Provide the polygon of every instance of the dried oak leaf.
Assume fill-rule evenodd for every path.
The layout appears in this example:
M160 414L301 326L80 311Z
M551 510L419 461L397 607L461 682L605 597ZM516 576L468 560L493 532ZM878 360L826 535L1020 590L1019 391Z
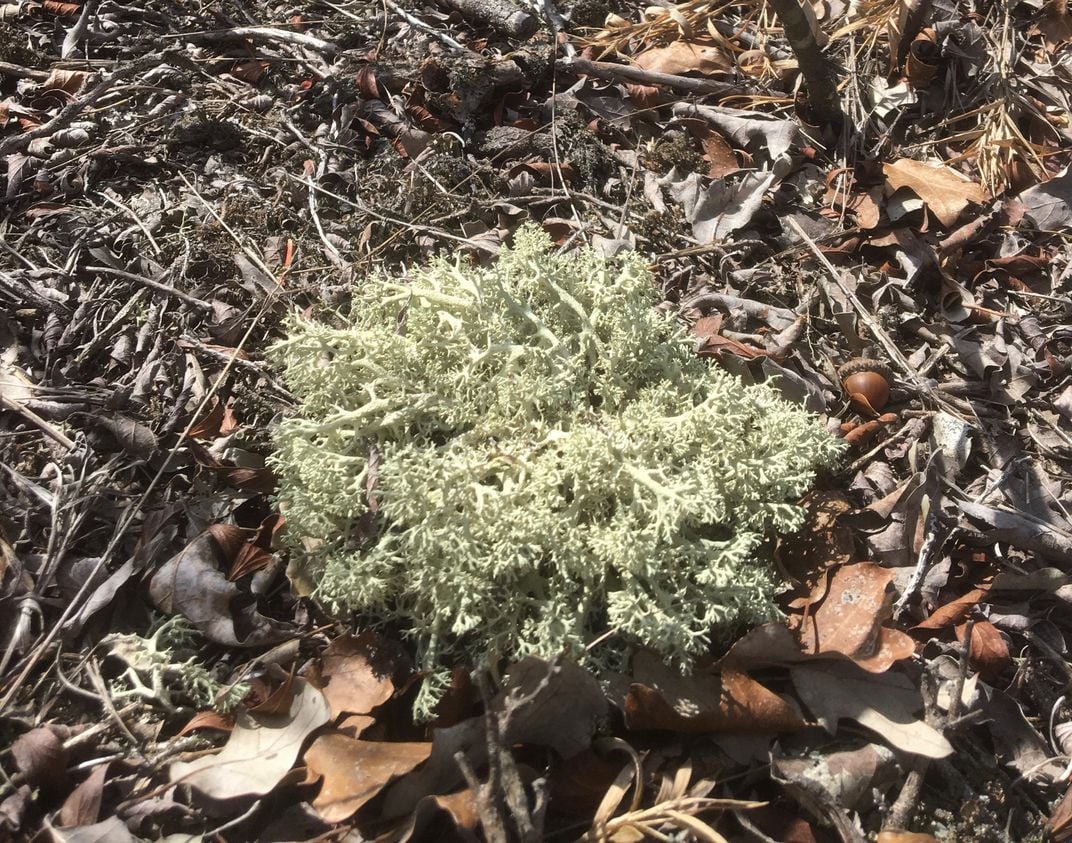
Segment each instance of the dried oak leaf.
M407 843L431 839L430 834L433 828L439 831L438 821L445 814L455 828L461 832L456 836L460 839L477 839L476 832L480 824L477 802L473 793L469 788L447 795L426 797L420 801L408 821L398 843Z
M169 775L172 782L189 784L212 799L223 800L239 797L259 797L271 791L292 768L307 737L330 720L329 707L321 691L298 679L297 688L290 710L285 714L255 716L246 710L238 713L235 725L224 748L217 754L188 762L177 762L171 765Z
M1011 657L1008 645L1000 631L990 621L980 620L973 625L969 650L969 662L985 680L990 681L1002 673L1011 663ZM963 642L966 632L967 624L958 624L955 629L957 640Z
M978 603L982 601L987 596L989 588L975 588L963 595L935 609L928 618L913 627L915 629L939 629L961 623Z
M409 672L404 652L374 632L366 631L357 636L341 636L328 644L322 653L318 665L314 665L309 675L310 680L322 690L331 707L333 718L344 714L365 715L387 702L394 695L396 688L394 680L397 674Z
M233 729L235 724L233 715L222 714L213 710L207 710L195 714L177 734L176 737L181 737L195 731L207 729L225 732L229 732Z
M733 730L738 731L792 731L804 726L804 719L794 706L739 670L725 668L719 673L685 675L666 665L655 655L642 650L633 660L634 683L629 686L624 703L626 726L633 730L663 730L692 733Z
M249 607L242 621L248 624L249 633L240 637L231 605L242 593L237 585L229 581L221 569L233 556L226 556L228 548L233 548L233 528L222 530L215 524L210 531L203 532L163 565L152 577L149 587L150 597L157 608L169 614L182 614L203 634L213 642L229 646L251 647L277 643L288 637L289 631ZM217 540L217 535L224 537L225 547Z
M678 75L694 72L708 76L731 73L735 64L727 55L725 50L717 45L678 40L668 45L646 50L634 57L633 61L636 66L648 71Z
M54 730L46 726L41 726L30 730L15 740L10 749L16 765L30 784L52 790L62 787L66 781L66 768L68 753L61 740Z
M853 720L876 734L897 749L930 758L945 758L953 752L953 748L940 732L912 715L923 706L919 690L903 675L896 673L871 674L851 664L842 662L816 662L790 666L790 674L797 691L805 704L832 734L841 718Z
M303 760L310 772L323 778L322 788L311 804L326 823L342 822L373 798L392 780L411 771L428 758L432 750L431 742L380 742L356 740L338 732L330 732L318 737L306 751Z
M65 827L90 825L96 823L99 817L106 777L110 764L104 763L93 768L88 777L77 786L66 798L59 814L59 825Z
M891 570L869 562L840 566L832 575L825 596L810 616L802 618L800 630L801 639L806 651L812 654L833 653L844 655L869 672L883 673L897 660L907 658L914 653L915 643L910 636L898 630L883 626L883 622L891 616L891 606L887 593L894 575Z
M985 192L981 186L946 165L934 165L906 158L901 158L883 166L887 196L902 188L909 189L922 199L933 214L947 229L952 227L963 210L971 203L981 204L985 199Z

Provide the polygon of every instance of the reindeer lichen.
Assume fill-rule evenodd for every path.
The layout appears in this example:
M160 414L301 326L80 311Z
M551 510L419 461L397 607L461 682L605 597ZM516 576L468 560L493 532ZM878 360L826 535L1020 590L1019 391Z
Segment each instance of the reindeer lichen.
M840 446L809 415L764 386L751 387L698 359L677 320L655 310L651 275L635 254L610 262L592 252L555 255L542 231L525 227L490 269L441 260L404 282L371 279L357 293L351 314L340 327L298 318L273 354L303 405L277 429L275 462L293 550L319 573L319 593L331 602L380 618L399 620L412 632L426 668L435 671L461 659L552 655L568 646L580 651L607 629L684 664L708 647L713 630L772 617L772 570L760 547L771 532L796 529L802 510L789 502L809 489L815 467L834 458ZM433 681L423 701L426 708L437 692Z

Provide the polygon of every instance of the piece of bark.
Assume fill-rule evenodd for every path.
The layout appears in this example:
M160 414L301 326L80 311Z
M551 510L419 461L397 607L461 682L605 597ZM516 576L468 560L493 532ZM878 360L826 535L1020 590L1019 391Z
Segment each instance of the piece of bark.
M796 56L800 71L807 85L808 102L815 117L826 125L841 125L844 116L837 88L836 77L823 55L815 33L800 0L771 0L771 4L782 24L784 33Z
M455 11L474 23L490 25L502 34L517 38L527 38L534 34L538 27L538 21L534 16L512 0L438 0L441 4Z

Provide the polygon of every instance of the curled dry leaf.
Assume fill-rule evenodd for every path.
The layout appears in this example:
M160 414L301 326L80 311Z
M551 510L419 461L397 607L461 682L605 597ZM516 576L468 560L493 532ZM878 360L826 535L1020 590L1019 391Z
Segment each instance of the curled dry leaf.
M724 239L733 232L746 226L759 211L767 190L775 181L773 172L748 171L738 179L718 179L705 186L703 177L696 173L690 173L681 178L675 169L662 181L676 202L682 207L686 221L691 224L694 237L702 244Z
M1055 231L1069 224L1072 219L1072 168L1066 167L1063 171L1048 181L1033 186L1022 192L1018 197L1026 212L1040 230Z
M433 744L426 742L411 743L379 742L356 740L338 732L330 732L317 738L305 752L303 762L310 772L323 778L322 787L312 804L323 820L329 823L342 822L375 796L392 780L411 771L428 758Z
M740 169L736 155L721 134L706 127L701 133L700 141L703 149L703 157L708 163L707 177L715 179L721 178Z
M294 674L283 674L276 666L271 666L266 676L254 678L250 684L250 691L245 700L248 712L255 715L284 715L290 711L297 690Z
M507 684L491 704L492 711L503 712L510 706L507 735L512 742L529 743L552 748L563 758L569 758L589 747L597 723L606 713L608 705L602 689L595 677L585 669L570 661L549 662L537 657L527 657L510 668ZM527 701L516 709L511 699Z
M221 567L224 563L223 550L212 532L205 531L161 567L151 579L149 589L150 596L157 608L169 614L182 614L212 642L232 646L250 647L278 643L288 636L288 632L254 611L248 611L245 616L249 632L240 638L230 604L242 594L238 586L228 580Z
M227 715L211 710L196 713L178 733L177 738L199 730L216 730L230 733L235 724L233 715Z
M89 776L76 787L67 797L60 811L58 825L63 826L81 826L96 823L99 817L105 781L110 764L104 763L93 768Z
M189 784L211 798L221 800L242 797L259 797L271 791L293 766L307 737L330 720L328 703L320 691L301 680L296 680L296 690L290 710L285 714L255 716L247 711L240 712L228 741L220 753L190 762L177 762L171 765L169 775L172 782Z
M766 350L724 336L720 333L724 317L720 314L700 317L691 327L689 332L697 337L697 353L703 356L718 356L724 353L729 353L748 360L768 355Z
M757 155L761 155L768 161L777 160L789 150L798 133L798 128L794 121L779 119L753 111L713 106L679 103L674 106L674 115L680 118L701 118L714 127L737 148L748 149Z
M89 776L72 791L64 802L58 817L58 825L65 827L89 826L98 822L104 791L111 763L107 762L94 768Z
M444 814L459 832L458 837L462 839L477 839L476 832L480 824L477 802L471 789L466 789L444 796L430 796L421 800L411 816L398 843L427 840L433 829L440 834L439 820Z
M41 91L54 90L60 90L72 95L78 94L85 84L90 75L88 71L74 70L65 70L56 68L51 71L48 78L41 85Z
M937 839L932 835L924 833L919 833L896 830L884 830L879 833L876 839L876 843L938 843Z
M913 629L940 629L952 625L960 624L970 613L976 605L985 599L988 593L989 588L975 588L965 594L935 609L928 618L916 625Z

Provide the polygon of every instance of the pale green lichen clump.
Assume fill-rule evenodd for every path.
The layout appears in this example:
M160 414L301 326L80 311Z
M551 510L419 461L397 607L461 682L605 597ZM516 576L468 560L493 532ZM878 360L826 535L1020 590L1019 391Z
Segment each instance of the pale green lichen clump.
M770 531L790 531L801 524L801 509L787 502L808 490L816 465L833 460L840 446L810 416L766 387L749 387L698 359L677 320L655 311L652 277L637 255L610 262L591 252L557 256L542 231L525 227L490 269L442 260L404 282L372 279L362 287L344 328L301 319L272 351L303 406L279 426L274 460L294 551L320 571L320 595L367 615L397 619L413 631L426 669L435 671L453 662L581 650L608 628L683 664L706 649L713 629L772 617L772 574L759 548ZM432 681L422 702L425 709L438 693Z

